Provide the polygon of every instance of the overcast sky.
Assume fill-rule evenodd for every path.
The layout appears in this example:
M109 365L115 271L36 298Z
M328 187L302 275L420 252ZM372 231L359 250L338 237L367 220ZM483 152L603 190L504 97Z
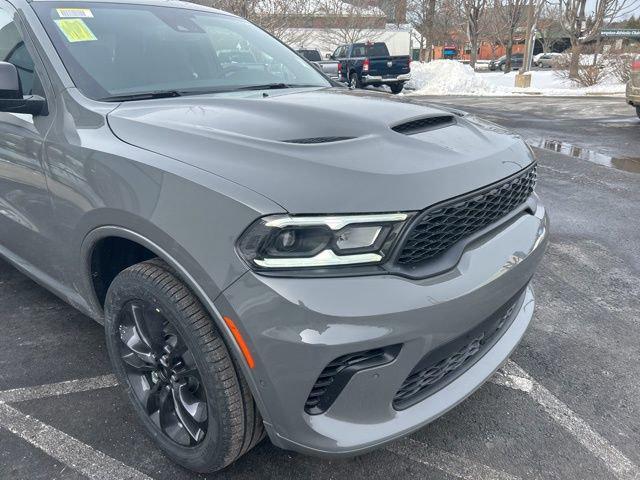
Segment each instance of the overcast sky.
M640 15L640 0L636 0L636 5L632 8L628 8L625 17L632 16L630 15L635 14L636 17ZM587 3L587 11L593 11L594 8L596 3L596 0L588 0ZM635 0L627 0L627 3L631 3Z

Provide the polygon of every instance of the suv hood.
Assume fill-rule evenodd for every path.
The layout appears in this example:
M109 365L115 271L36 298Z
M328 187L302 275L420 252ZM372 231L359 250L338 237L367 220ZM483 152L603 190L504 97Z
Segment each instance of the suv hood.
M346 213L420 210L432 204L479 188L515 173L533 161L531 153L519 138L490 123L449 111L416 104L400 97L335 88L204 95L123 103L108 115L108 122L115 135L125 142L184 162L252 189L271 199L292 213ZM438 116L436 123L417 133L407 134L394 131L392 127L414 120Z

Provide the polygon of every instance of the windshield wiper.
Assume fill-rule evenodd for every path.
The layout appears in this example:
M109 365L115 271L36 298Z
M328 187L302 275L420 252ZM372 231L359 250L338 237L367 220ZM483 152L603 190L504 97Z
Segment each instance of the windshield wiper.
M162 98L167 98L178 97L183 95L183 93L175 90L167 90L165 91L159 91L145 92L130 94L116 95L105 97L99 99L100 101L115 102L119 102L139 100Z
M221 87L206 89L182 90L181 91L175 90L157 91L118 95L111 96L100 98L99 101L115 102L119 102L163 98L169 98L190 95L197 95L217 93L224 93L247 90L258 90L281 89L293 88L320 87L319 85L307 84L268 83L268 84L242 86L234 87Z
M294 88L315 87L319 87L318 85L306 84L298 84L276 83L267 83L269 84L256 85L242 86L232 89L236 91L245 90L258 90L279 89Z

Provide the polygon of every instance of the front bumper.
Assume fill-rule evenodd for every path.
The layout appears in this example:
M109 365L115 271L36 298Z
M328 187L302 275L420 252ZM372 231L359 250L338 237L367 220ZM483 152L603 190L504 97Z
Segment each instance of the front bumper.
M375 83L380 83L385 84L390 83L405 82L411 79L411 74L402 74L395 77L387 77L372 75L362 75L362 83L368 84Z
M538 203L535 212L521 215L470 245L454 269L438 276L420 280L413 280L392 275L358 277L298 279L260 276L248 271L215 301L222 314L238 319L256 363L250 381L272 442L282 448L330 456L351 455L361 453L416 430L455 406L486 381L507 358L519 342L532 318L534 305L533 294L528 284L544 252L548 235L548 221L544 208ZM422 401L404 410L395 410L391 402L400 386L422 357L472 329L524 289L512 321L494 345L477 361L454 380ZM401 350L392 362L357 372L349 381L329 409L319 415L309 415L303 410L306 400L318 376L328 363L344 354L401 344Z

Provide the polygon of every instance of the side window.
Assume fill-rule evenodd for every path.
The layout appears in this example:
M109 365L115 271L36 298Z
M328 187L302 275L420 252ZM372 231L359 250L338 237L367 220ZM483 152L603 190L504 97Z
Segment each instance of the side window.
M13 19L13 13L4 9L0 9L0 61L8 62L15 65L20 79L24 95L29 95L35 92L42 95L42 90L34 68L34 63L25 45Z

